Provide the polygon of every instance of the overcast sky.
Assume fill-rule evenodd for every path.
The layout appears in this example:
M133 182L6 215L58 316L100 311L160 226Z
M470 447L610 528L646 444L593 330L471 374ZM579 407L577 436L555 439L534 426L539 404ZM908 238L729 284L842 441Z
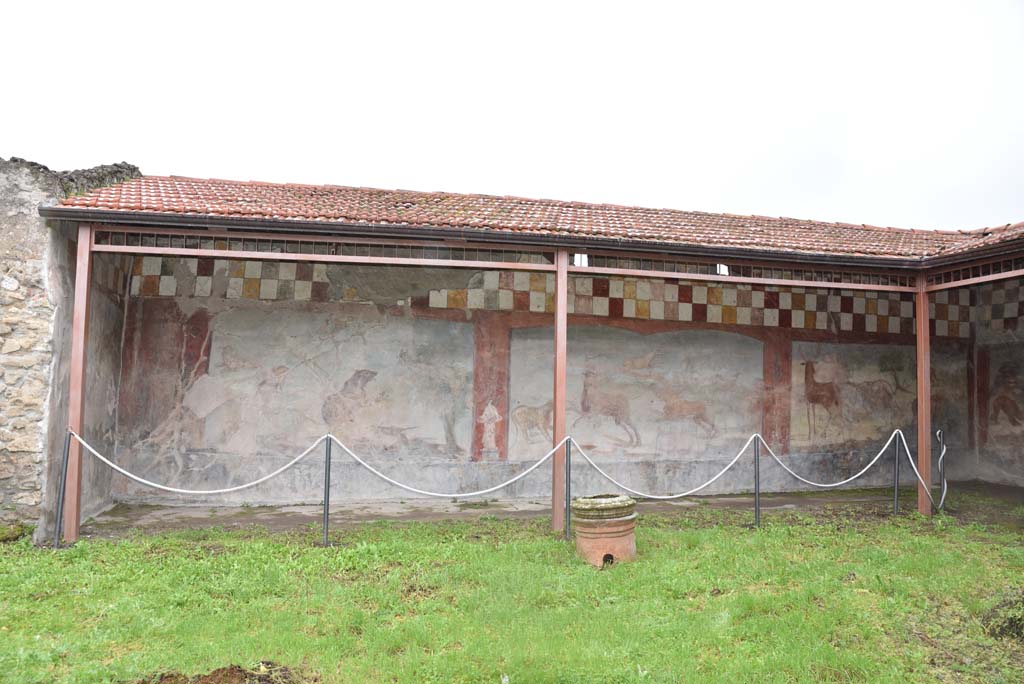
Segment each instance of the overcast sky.
M634 2L387 3L222 2L94 2L8 2L1 11L4 103L0 108L0 157L21 156L61 170L124 160L154 174L501 194L925 228L974 228L1024 220L1024 2L701 2L674 9Z

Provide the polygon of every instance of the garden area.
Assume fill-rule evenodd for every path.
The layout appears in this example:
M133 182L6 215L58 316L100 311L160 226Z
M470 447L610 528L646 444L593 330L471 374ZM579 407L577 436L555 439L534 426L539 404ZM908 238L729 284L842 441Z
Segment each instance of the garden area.
M510 518L484 514L474 519L443 522L372 522L333 529L331 547L321 547L315 525L283 533L256 526L240 530L200 529L88 539L62 551L34 547L26 536L0 544L0 681L21 683L360 682L953 682L1019 683L1024 675L1024 508L1019 500L959 492L951 497L951 513L929 519L909 512L893 518L885 503L820 505L772 511L753 530L750 512L707 504L642 514L637 529L638 561L596 569L583 563L542 517Z

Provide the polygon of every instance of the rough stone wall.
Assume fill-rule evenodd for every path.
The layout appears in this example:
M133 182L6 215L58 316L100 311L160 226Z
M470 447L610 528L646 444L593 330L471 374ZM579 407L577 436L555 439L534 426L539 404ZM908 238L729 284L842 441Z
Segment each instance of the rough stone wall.
M66 386L71 294L73 290L73 227L40 219L37 208L63 196L138 176L139 170L127 163L74 172L55 172L35 163L14 158L0 161L0 398L0 521L46 522L53 497L44 495L56 486L52 474L63 440L63 427L66 423ZM87 498L83 502L93 510L102 505Z

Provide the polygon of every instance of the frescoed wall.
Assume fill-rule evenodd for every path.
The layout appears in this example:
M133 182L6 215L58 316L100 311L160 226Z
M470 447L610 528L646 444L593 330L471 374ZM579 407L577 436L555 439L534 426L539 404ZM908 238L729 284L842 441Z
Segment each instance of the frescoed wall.
M745 336L721 332L693 330L644 334L628 330L599 327L574 327L568 335L568 424L582 446L595 455L637 459L682 459L708 456L759 429L762 362L762 343ZM537 447L551 442L520 415L536 416L548 407L534 403L534 398L550 392L552 367L550 330L519 330L512 337L511 393L513 432L509 441L512 458L530 458Z
M962 461L966 461L974 450L972 422L973 413L971 384L972 374L970 349L940 347L932 350L931 362L932 410L933 429L943 431L945 440L951 454L956 454ZM965 471L950 471L956 476ZM951 456L951 463L957 457Z
M121 450L126 467L156 481L200 489L241 483L288 460L328 431L374 463L468 462L472 436L471 393L473 378L473 326L411 317L362 304L260 306L257 302L228 306L190 307L177 300L142 300L134 302L131 311L133 325L126 350L128 372L121 407ZM307 466L281 478L262 495L274 500L314 497L321 460L317 455ZM122 481L121 496L144 496L141 490Z
M193 488L229 487L273 470L328 430L385 473L428 490L457 491L487 487L509 477L551 450L553 278L542 273L299 264L146 257L135 260L127 315L116 451L127 467L157 481ZM671 493L694 487L718 472L756 431L803 474L818 481L833 481L857 471L899 426L915 449L916 394L912 304L903 297L852 291L797 290L576 275L570 278L568 429L591 458L615 476L644 491ZM949 443L964 452L971 442L970 323L962 321L961 294L942 303L943 327L932 348L935 425L946 427ZM213 501L278 503L320 500L322 458L318 454L275 483ZM336 500L412 496L383 483L336 452L334 463ZM749 456L705 493L750 491L754 477ZM551 492L547 468L500 495L546 497ZM573 479L576 494L611 488L577 459ZM765 490L803 489L770 462L761 467ZM114 492L121 499L143 501L163 498L120 481ZM874 484L886 484L892 472L885 468Z
M985 284L973 289L977 322L976 376L978 451L973 473L977 479L1024 486L1024 409L1024 327L1021 322L1024 305L1022 299L1023 283L1018 279Z
M796 342L793 346L791 443L795 450L826 449L850 443L867 443L886 439L895 428L908 428L915 420L915 352L913 347L889 345L821 343Z
M794 342L793 349L790 444L793 454L832 461L836 472L846 478L857 472L871 460L896 429L902 430L913 453L917 450L917 419L916 352L914 346L831 342ZM943 429L947 446L961 465L970 458L968 350L959 344L938 344L932 349L931 366L933 430ZM884 484L891 476L889 468L880 468L867 483ZM910 466L904 463L901 469L902 477L914 478ZM937 439L933 439L933 463L938 458L939 446Z
M706 479L731 459L749 436L761 428L763 343L746 335L706 330L681 330L647 333L625 328L571 326L568 335L567 423L569 431L589 456L635 487L648 491L666 493L684 490ZM549 404L536 399L551 395L551 330L515 330L512 339L510 398L511 410L510 459L529 461L544 453L550 445ZM578 494L608 491L609 487L578 459L573 481ZM742 475L740 480L725 480L711 491L735 491L750 488Z

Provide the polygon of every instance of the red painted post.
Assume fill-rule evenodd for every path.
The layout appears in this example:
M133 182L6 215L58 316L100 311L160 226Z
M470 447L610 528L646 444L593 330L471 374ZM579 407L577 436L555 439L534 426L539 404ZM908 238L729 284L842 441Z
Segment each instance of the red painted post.
M553 446L562 441L566 434L567 330L567 294L569 253L563 249L555 253L556 272L554 304L555 310L554 333L553 432ZM557 449L552 459L552 530L562 531L564 526L565 506L565 492L564 471L565 453L564 449Z
M77 254L71 340L71 350L68 405L68 428L81 435L84 412L84 395L91 272L93 229L90 224L80 224L78 230ZM64 539L72 544L79 537L82 474L81 457L81 445L74 439L70 444L64 507Z
M931 515L932 509L929 494L931 483L931 451L932 437L931 423L930 321L929 302L927 289L927 279L923 274L917 277L918 288L915 297L917 369L918 445L917 466L925 484L918 483L918 511L925 515Z

